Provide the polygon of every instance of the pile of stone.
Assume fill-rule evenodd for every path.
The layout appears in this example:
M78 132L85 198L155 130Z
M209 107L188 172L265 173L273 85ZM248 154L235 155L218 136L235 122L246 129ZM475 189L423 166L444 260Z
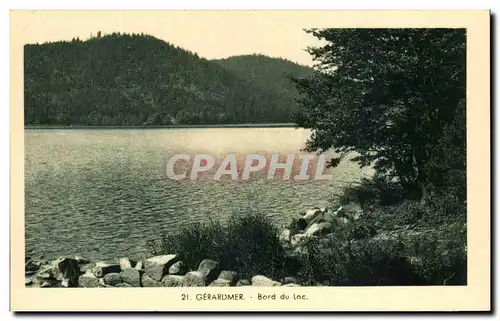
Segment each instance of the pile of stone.
M280 235L280 240L286 248L297 254L305 253L304 247L305 243L311 240L327 236L335 232L335 229L343 228L349 223L360 219L362 212L362 208L357 204L351 203L340 207L334 211L330 211L326 208L316 208L308 210L297 218L292 218Z
M138 262L124 258L118 263L111 263L99 262L92 264L87 260L80 258L60 258L51 262L43 262L28 260L25 266L26 276L25 285L29 287L86 287L90 288L103 287L195 287L214 286L218 287L235 286L298 286L292 276L279 282L262 275L255 275L250 280L244 279L238 279L238 272L219 269L218 262L208 259L203 260L196 271L188 271L180 256L175 254L157 256Z

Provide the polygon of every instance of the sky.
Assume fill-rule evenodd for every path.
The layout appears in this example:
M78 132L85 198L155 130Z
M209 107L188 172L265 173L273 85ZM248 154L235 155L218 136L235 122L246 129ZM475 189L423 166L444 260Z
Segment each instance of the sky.
M143 33L151 35L197 53L202 57L209 59L224 58L236 55L259 53L274 57L282 57L303 65L311 66L313 62L310 55L304 50L309 46L315 46L320 43L316 38L304 32L303 28L311 28L307 24L301 25L300 16L294 18L291 12L287 16L272 12L238 11L237 12L211 11L70 11L31 11L28 19L23 20L23 35L24 43L40 43L64 40L70 40L74 37L78 37L82 40L89 38L91 34L95 36L99 30L104 34L115 32L128 33Z

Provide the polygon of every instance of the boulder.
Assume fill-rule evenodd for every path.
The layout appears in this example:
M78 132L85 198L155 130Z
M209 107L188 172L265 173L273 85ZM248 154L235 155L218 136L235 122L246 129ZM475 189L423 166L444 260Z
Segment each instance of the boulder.
M298 246L293 250L292 255L298 258L303 257L309 254L309 253L306 247L300 246Z
M234 271L226 270L224 271L223 271L219 274L218 279L228 280L229 281L231 286L233 286L236 284L238 273Z
M133 261L127 258L121 258L119 262L120 266L122 270L126 268L132 268L136 266L137 262L135 261Z
M44 281L41 285L40 287L42 288L46 288L54 286L53 285L53 284L47 281Z
M342 206L339 212L339 213L342 212L343 213L351 219L356 220L360 218L363 212L362 208L360 204L355 202L351 202L347 204Z
M118 283L120 284L116 284L115 287L131 287L133 286L127 283Z
M43 268L36 274L36 280L40 282L42 282L46 280L56 280L56 279L53 267L51 266L47 266Z
M165 276L164 276L161 282L163 286L168 287L181 287L183 286L184 276L178 275L167 275Z
M95 288L99 287L99 280L94 274L89 271L88 271L80 276L79 275L78 283L79 287L91 288Z
M140 271L139 271L134 268L129 268L131 267L122 269L121 276L123 282L127 283L134 287L140 287L141 285L141 275Z
M109 285L105 283L103 278L99 278L98 281L99 279L99 286L102 287L108 288L112 288L115 286Z
M291 239L291 230L289 229L284 229L279 236L279 238L280 242L285 243L289 243Z
M38 271L40 271L39 270L41 266L41 262L28 260L25 264L25 273L28 274L32 274Z
M250 286L251 284L251 282L249 280L245 279L241 279L237 281L236 286Z
M25 278L25 286L29 286L33 284L33 280L30 278Z
M206 285L206 281L205 276L202 272L196 271L191 271L186 274L183 280L182 286L187 287L202 287Z
M291 241L291 247L294 248L298 247L301 244L306 240L309 236L305 234L296 234L292 236Z
M217 279L212 282L209 286L214 287L227 287L231 286L230 281L225 279Z
M77 260L72 258L59 258L52 263L54 270L56 279L62 281L63 286L68 287L76 287L78 284L78 279L81 273L79 265Z
M184 262L182 261L178 261L171 266L168 271L168 274L173 275L183 275L187 272L187 268Z
M257 275L253 277L252 278L251 280L252 286L259 286L263 287L274 286L281 286L281 283L270 279L265 276L261 275Z
M219 271L218 267L219 263L215 261L208 259L204 259L200 264L198 268L198 272L202 273L207 283L209 283L216 279L219 273Z
M144 273L141 279L142 287L160 287L162 286L161 282L155 280L151 278L148 274Z
M134 268L137 270L143 270L143 261L138 261Z
M307 224L308 226L313 220L317 220L319 218L324 218L324 214L326 211L326 209L322 209L316 208L306 211L306 212L302 217Z
M92 267L93 269L96 265L96 263L94 263L90 262L92 263L80 264L80 270L83 274L84 273L88 271L91 273L92 273Z
M296 231L303 231L307 228L308 224L306 220L302 217L301 217L297 219L296 224Z
M171 254L167 255L162 255L150 258L144 261L144 268L146 273L153 279L157 281L161 281L163 277L167 272L170 267L179 260L177 254Z
M76 260L71 258L60 258L53 261L40 269L36 275L36 279L41 283L45 282L45 281L49 282L53 285L57 283L62 285L66 287L74 287L78 285L78 279L81 273L78 264Z
M97 277L100 278L104 276L109 273L117 273L121 272L121 268L119 264L113 264L102 262L97 262L95 266L91 269L93 274Z
M285 284L281 286L288 287L298 287L302 286L294 283L287 283L289 284Z
M74 258L78 263L79 264L89 264L91 261L82 257L78 256L74 256L76 257Z
M332 226L333 225L329 222L321 222L317 223L314 223L306 230L304 234L309 237L311 236L322 235L326 235L331 230Z
M117 285L115 284L123 283L123 281L120 273L112 272L114 273L109 273L105 275L104 275L103 279L105 284L113 286Z

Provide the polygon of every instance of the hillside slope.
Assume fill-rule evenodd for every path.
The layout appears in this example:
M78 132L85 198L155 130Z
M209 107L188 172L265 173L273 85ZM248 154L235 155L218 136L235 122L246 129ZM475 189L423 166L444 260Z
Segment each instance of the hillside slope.
M214 60L228 70L234 73L238 76L251 82L262 90L264 90L279 98L277 109L283 114L289 115L297 110L295 99L298 95L297 88L290 78L301 78L310 76L315 72L312 68L300 65L288 60L280 58L274 58L258 54L248 55L234 56L224 59Z
M147 35L113 34L95 37L85 41L74 39L70 43L65 41L41 44L32 44L24 46L25 76L25 124L78 125L167 125L172 123L181 124L209 124L285 122L290 121L288 110L284 112L282 107L289 94L278 94L259 83L263 78L250 80L227 66L201 58L196 54Z

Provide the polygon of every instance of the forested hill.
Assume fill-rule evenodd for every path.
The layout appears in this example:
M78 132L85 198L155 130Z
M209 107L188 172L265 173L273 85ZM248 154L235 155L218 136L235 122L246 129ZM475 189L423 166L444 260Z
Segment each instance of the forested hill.
M299 65L289 60L278 58L271 58L257 53L252 55L247 55L235 56L224 59L214 60L227 69L251 81L262 90L267 91L276 96L282 97L279 103L279 109L291 113L297 111L296 99L299 93L295 84L291 81L291 77L296 78L310 77L313 73L313 69L309 67Z
M122 125L215 124L288 122L292 121L291 111L295 110L295 102L289 99L297 94L286 74L297 75L294 68L305 69L289 62L285 62L292 72L288 73L282 64L269 63L281 60L261 57L264 68L253 63L253 67L243 68L222 62L230 62L233 58L219 62L202 59L196 54L147 35L113 34L94 37L85 41L78 40L26 45L24 49L25 95L25 124L76 125ZM274 64L277 68L275 73L270 69Z

